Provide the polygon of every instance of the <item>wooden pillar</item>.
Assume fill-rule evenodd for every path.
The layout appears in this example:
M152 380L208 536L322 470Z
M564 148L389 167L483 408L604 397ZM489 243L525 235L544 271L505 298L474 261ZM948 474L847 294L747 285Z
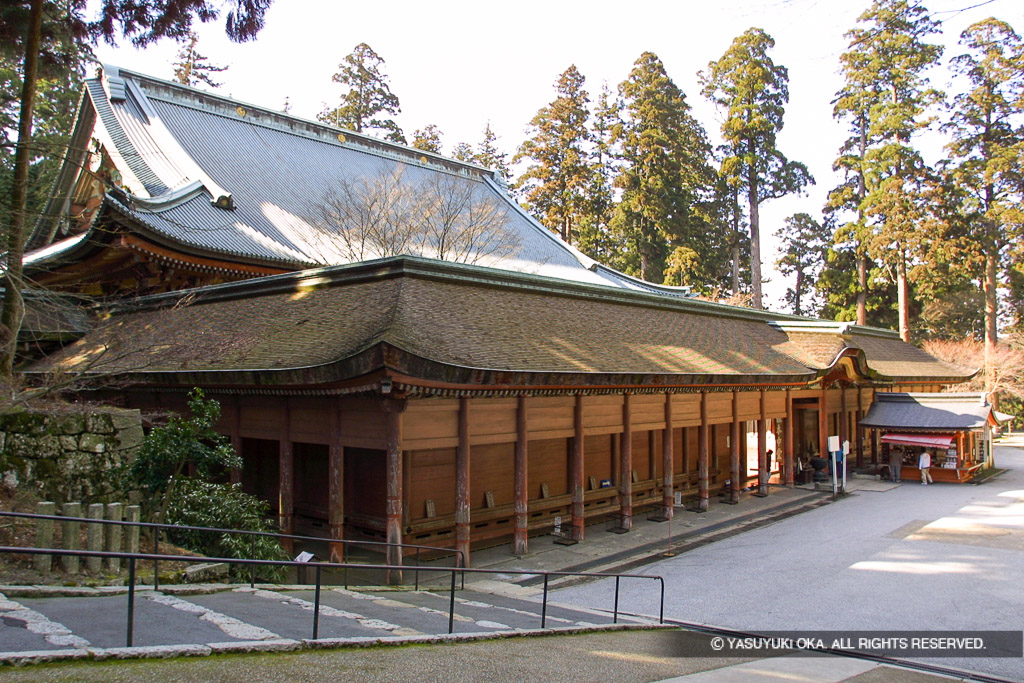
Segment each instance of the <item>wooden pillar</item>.
M344 539L344 449L341 442L340 411L340 402L337 398L330 403L329 461L328 481L329 493L329 501L328 518L330 538L339 541ZM343 562L344 554L343 543L331 543L329 557L331 562Z
M849 440L849 415L846 397L846 387L840 387L840 412L838 422L838 434L840 443L840 447ZM843 471L847 467L848 463L845 455L843 461Z
M663 434L662 463L663 489L662 508L662 518L671 519L674 514L674 484L672 410L672 395L666 392L664 409L665 427Z
M879 453L878 430L874 429L870 429L871 453L871 463L877 465L879 461Z
M743 476L743 468L741 462L741 448L740 444L741 424L739 418L739 392L735 390L732 393L732 419L730 425L730 487L727 502L734 504L739 503L739 494L742 486Z
M575 396L574 419L574 434L570 473L572 539L578 541L584 540L584 448L583 409L583 397L580 393Z
M455 513L456 550L461 553L467 567L470 566L470 525L471 521L470 500L470 454L469 413L469 399L464 397L459 399L458 424L458 443L456 455L456 490Z
M513 554L519 556L527 554L528 550L528 436L526 396L520 395L517 401L516 423L517 433L514 460L514 523Z
M385 523L386 541L393 545L387 547L387 565L401 565L403 560L401 544L403 539L402 528L403 508L402 437L402 415L407 405L405 399L394 399L386 398L381 401L385 419L386 444L385 467ZM402 570L387 570L386 581L390 584L400 584L402 580Z
M290 408L286 398L283 418L284 426L280 435L279 449L279 526L283 534L294 534L294 453L293 444L290 439ZM289 539L283 539L283 545L289 553L293 550L293 542Z
M822 389L819 398L818 423L819 433L819 457L826 458L828 457L827 441L828 433L827 406L827 399L826 390Z
M240 433L240 417L241 413L240 398L236 396L233 402L234 406L231 423L231 432L230 436L232 448L238 457L242 457L242 441ZM242 479L242 472L241 468L231 468L229 475L229 483L234 484L241 483Z
M698 510L702 512L708 510L709 500L709 454L707 408L707 392L701 392L700 413L700 424L698 434Z
M792 390L786 389L785 409L786 415L783 425L784 436L783 440L784 476L784 484L790 486L794 485L795 463L794 425L793 424L794 418L792 396Z
M857 386L857 408L855 412L855 437L856 459L856 466L859 469L864 467L864 455L863 451L864 447L863 440L864 434L864 430L861 424L864 415L863 410L863 404L862 387Z
M621 521L622 528L628 530L632 528L632 439L631 416L631 395L627 392L623 395L622 416L622 423L623 427L620 439L618 481Z
M767 451L766 394L765 390L761 389L759 393L759 418L757 422L758 466L758 496L766 496L768 493L768 480L770 475Z

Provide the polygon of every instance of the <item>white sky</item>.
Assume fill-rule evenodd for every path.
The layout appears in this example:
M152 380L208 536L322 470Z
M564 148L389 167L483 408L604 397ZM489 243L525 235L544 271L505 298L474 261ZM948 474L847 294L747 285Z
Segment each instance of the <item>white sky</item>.
M846 131L831 119L831 99L839 87L838 58L848 44L843 38L870 0L677 0L673 2L608 2L604 0L522 0L513 4L470 1L357 3L332 0L275 0L266 17L266 27L253 43L233 44L224 37L222 22L198 26L199 51L214 63L231 67L215 78L224 84L217 92L260 106L281 108L287 96L295 115L311 118L340 95L340 87L330 81L340 62L359 42L367 42L386 62L391 88L403 104L399 123L407 134L432 122L443 130L446 153L460 140L476 145L488 120L499 138L499 145L512 155L534 113L554 98L554 81L572 63L584 74L593 100L606 80L613 88L626 77L637 57L647 49L659 55L673 80L687 95L696 116L716 141L720 122L714 110L700 95L696 73L723 54L735 37L754 25L776 38L773 60L789 68L791 100L778 146L790 158L807 164L818 183L807 195L771 201L762 205L762 238L764 242L767 306L778 309L786 283L773 269L776 246L773 235L786 217L802 210L818 218L828 190L838 182L830 167ZM958 34L972 22L994 15L1024 34L1024 2L1017 0L928 0L925 4L944 25L945 58L958 54ZM178 44L164 41L144 51L102 46L96 51L100 61L169 79ZM949 88L946 71L934 76L936 86ZM940 143L932 144L932 156L941 154Z

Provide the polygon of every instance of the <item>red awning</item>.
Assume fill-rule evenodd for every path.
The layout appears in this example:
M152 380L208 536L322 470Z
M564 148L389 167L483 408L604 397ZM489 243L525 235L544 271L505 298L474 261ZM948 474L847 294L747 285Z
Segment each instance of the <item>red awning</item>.
M937 434L933 435L927 434L902 434L890 433L881 437L881 442L899 445L907 445L938 448L948 448L956 438L952 435Z

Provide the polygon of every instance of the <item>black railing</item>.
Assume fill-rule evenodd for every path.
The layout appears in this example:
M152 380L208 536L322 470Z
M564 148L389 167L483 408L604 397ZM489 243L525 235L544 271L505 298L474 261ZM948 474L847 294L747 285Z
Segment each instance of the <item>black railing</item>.
M318 562L301 563L294 561L158 555L154 554L0 546L0 553L15 554L45 554L127 559L129 572L126 634L127 647L133 647L135 584L135 567L137 561L157 561L161 559L182 562L214 562L247 564L255 566L315 567L315 596L313 622L313 640L318 639L321 589L321 571L326 568L343 568L342 563ZM474 574L489 574L543 576L543 592L541 616L541 629L546 628L549 581L551 577L574 577L615 578L613 614L613 623L618 624L620 579L655 580L659 582L660 592L659 623L664 623L664 606L665 586L663 577L654 575L622 574L591 572L542 571L454 567L431 569L451 573L448 634L454 633L456 580L457 575ZM378 565L354 564L349 568L391 571L402 571L410 568L399 565Z
M250 547L250 559L255 559L256 539L261 536L298 541L308 541L342 546L342 561L338 566L356 567L348 561L350 546L380 548L386 553L387 549L397 546L405 556L407 549L415 549L409 553L415 557L416 565L405 567L415 572L415 588L419 589L419 572L422 552L437 553L441 556L454 556L456 567L465 567L465 560L463 551L431 546L363 540L341 539L235 529L102 519L4 511L0 511L0 517L52 520L62 522L79 522L87 524L100 524L153 529L154 557L166 557L159 553L160 537L161 530L177 530L235 534L249 536L252 540ZM154 589L159 590L159 559L154 559ZM250 570L250 588L255 585L255 565ZM239 558L229 558L220 561L233 564L243 564ZM348 569L343 572L343 584L348 587ZM423 571L444 571L430 566ZM296 563L300 566L311 566L311 563ZM166 556L177 561L180 556Z

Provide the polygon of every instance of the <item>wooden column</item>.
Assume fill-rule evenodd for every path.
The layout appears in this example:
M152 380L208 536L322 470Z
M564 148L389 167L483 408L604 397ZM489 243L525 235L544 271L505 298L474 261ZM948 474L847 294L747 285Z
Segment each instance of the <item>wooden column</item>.
M759 391L759 418L757 422L758 466L758 496L764 496L768 495L768 480L770 475L767 451L766 395L765 389Z
M241 413L240 398L236 396L233 402L233 411L231 423L231 432L230 436L232 448L239 457L242 457L242 439L240 433L240 419ZM229 475L229 482L234 485L242 482L242 470L239 468L231 468Z
M402 548L398 544L402 543L403 494L402 451L402 415L407 405L404 399L385 398L381 402L385 418L386 445L385 468L385 509L386 519L385 523L386 541L394 545L387 548L387 565L401 565L403 560ZM400 584L402 580L402 570L387 570L386 581L390 584Z
M838 422L840 447L849 440L849 415L846 397L846 387L840 388L840 412ZM844 455L843 464L844 471L848 464L846 457Z
M517 402L516 422L517 434L514 459L514 523L513 554L519 556L527 554L528 550L528 437L526 396L520 395Z
M344 449L341 442L340 411L340 403L339 399L334 399L330 404L329 481L329 502L328 517L330 538L334 540L344 540ZM329 556L331 562L343 562L344 554L343 543L331 543Z
M293 445L290 439L290 410L286 398L283 417L284 424L279 441L279 499L278 503L279 515L279 526L283 534L294 534L294 452ZM282 543L289 553L294 549L291 539L284 539Z
M793 424L794 416L793 412L792 391L789 389L786 390L785 409L786 415L783 425L784 436L783 440L784 476L784 483L789 486L794 485L795 463L794 425Z
M827 403L826 390L822 389L819 398L818 425L819 431L819 457L828 458L827 441L828 434Z
M674 512L674 485L672 419L672 395L666 392L664 410L665 428L663 434L662 465L663 484L662 515L665 519L672 519Z
M627 393L623 395L622 418L623 429L620 439L618 481L621 520L622 528L627 529L632 529L632 440L631 417L631 395Z
M862 387L857 386L857 409L855 413L855 430L856 464L858 468L863 468L864 464L863 442L864 430L861 424L864 415L863 410L863 406Z
M734 390L732 394L732 420L730 424L730 488L727 502L736 505L739 501L739 495L744 479L744 473L741 461L741 448L740 444L741 424L739 418L739 392Z
M470 566L470 525L471 521L470 500L470 454L469 413L469 399L464 397L459 399L458 424L458 443L456 455L456 485L455 520L456 550L461 553L467 567Z
M700 424L698 432L698 511L703 512L708 509L709 501L709 454L707 408L707 392L701 392L700 413Z
M575 396L574 417L574 434L570 473L572 539L578 541L584 540L584 442L583 415L583 397L580 393Z

